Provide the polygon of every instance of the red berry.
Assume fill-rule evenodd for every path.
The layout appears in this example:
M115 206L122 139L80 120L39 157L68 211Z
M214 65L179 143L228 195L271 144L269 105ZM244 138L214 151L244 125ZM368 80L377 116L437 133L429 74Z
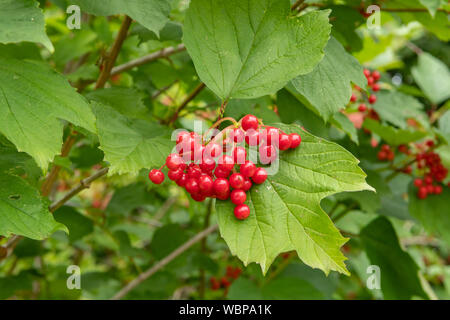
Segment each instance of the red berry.
M246 200L246 195L245 191L238 189L231 191L231 195L230 198L233 204L238 205L239 205L243 204Z
M242 189L243 191L247 191L250 190L251 186L252 188L252 183L250 179L249 178L245 178L244 183L244 185Z
M442 186L438 185L434 186L434 193L438 195L442 193L443 189Z
M257 168L255 164L252 162L247 160L245 163L240 165L240 173L246 177L248 177L248 178L252 177L255 172Z
M423 185L423 181L420 179L418 178L414 180L414 185L419 188L420 187Z
M222 169L226 171L228 171L232 170L234 166L234 162L233 158L228 155L224 155L220 158L219 159L218 165L217 167Z
M369 96L368 100L370 104L374 104L377 100L377 99L376 95L373 94Z
M370 75L371 75L371 74L370 70L366 69L364 69L363 72L367 79Z
M350 102L356 102L357 98L355 94L352 93L350 100Z
M180 170L169 170L168 173L168 178L173 181L176 181L181 178L181 177L184 173L183 170L179 169Z
M383 161L387 159L388 155L388 153L386 151L382 150L378 152L377 156L378 160Z
M390 151L387 153L387 160L392 161L394 160L395 156L394 152Z
M419 188L417 195L420 199L424 199L426 198L428 194L427 187L425 187L423 186Z
M242 220L247 219L250 213L249 205L243 204L240 205L236 206L234 210L234 214L237 219Z
M363 103L364 104L360 104L358 107L358 111L363 112L365 112L367 110L367 106Z
M228 288L231 284L229 280L226 277L222 277L221 280L221 284L224 288Z
M237 128L236 128L232 131L231 136L233 137L233 141L236 143L240 143L244 140L245 134L241 129Z
M410 166L408 166L404 168L403 171L405 174L411 174L412 170L412 167Z
M274 146L272 145L262 145L261 147L260 145L259 151L260 159L263 164L267 164L273 162L277 157L277 152Z
M424 179L425 184L427 185L431 185L433 182L433 178L429 176L426 176Z
M261 132L261 140L266 142L268 145L272 144L273 141L278 141L279 137L279 131L277 128L271 127L267 127L266 129Z
M428 147L433 147L434 145L434 141L432 140L428 140L427 139L426 144Z
M224 169L220 167L216 167L216 170L215 168L214 173L215 177L220 178L227 178L229 176L231 171L229 170L224 170Z
M204 172L208 172L212 171L215 167L216 166L216 162L212 159L207 157L204 157L202 161L199 165L200 169Z
M190 194L192 199L198 202L203 202L206 198L207 197L202 194L192 193Z
M186 173L183 173L181 177L176 181L177 185L181 187L185 187L186 183L188 179L188 177Z
M177 154L170 154L166 159L166 166L171 170L178 170L183 163L184 163L182 158Z
M373 71L371 75L375 81L378 81L381 77L381 76L380 72L375 70L376 71Z
M230 196L230 190L229 190L223 194L216 194L216 198L220 200L227 200Z
M230 176L229 181L229 182L232 188L237 189L241 189L244 185L244 183L245 179L243 175L239 173L234 173Z
M291 144L290 148L293 149L297 148L301 143L301 136L299 134L295 133L291 133L289 136L291 141Z
M201 169L196 165L192 165L194 166L190 166L187 170L188 178L192 178L196 179L200 177L202 173Z
M279 146L278 146L280 150L286 150L290 148L291 146L291 140L289 136L285 133L281 133L279 136Z
M211 288L212 290L216 290L220 289L221 284L220 283L215 277L211 277L210 280Z
M208 175L205 174L201 175L198 181L200 192L201 190L202 194L210 194L213 190L213 182L214 184L213 178Z
M246 143L250 146L254 146L259 145L260 141L260 135L259 131L258 131L251 129L250 130L246 132L245 139Z
M258 125L259 123L257 118L253 115L246 115L242 120L242 127L244 131L246 131L250 129L256 130L258 129Z
M383 144L381 148L381 150L386 151L384 152L389 152L391 149L389 145L385 144Z
M257 168L257 169L252 177L253 182L257 183L258 184L262 184L267 178L267 173L265 169L263 168Z
M370 77L367 77L368 86L372 86L375 82L376 81L372 78L374 77L368 76Z
M238 164L242 164L245 163L247 155L246 149L244 147L238 146L233 151L233 155L234 163Z
M372 89L374 92L378 92L380 89L380 85L376 83L372 85Z
M224 195L229 192L230 188L229 181L223 178L219 178L215 180L213 185L213 189L216 195Z
M210 158L214 158L220 156L222 153L223 147L216 143L211 143L206 146L204 154L204 157Z
M161 170L153 169L152 169L149 174L149 179L155 184L160 184L163 182L165 177Z
M186 183L185 186L186 191L190 193L191 194L198 194L200 190L198 180L194 178L189 178Z

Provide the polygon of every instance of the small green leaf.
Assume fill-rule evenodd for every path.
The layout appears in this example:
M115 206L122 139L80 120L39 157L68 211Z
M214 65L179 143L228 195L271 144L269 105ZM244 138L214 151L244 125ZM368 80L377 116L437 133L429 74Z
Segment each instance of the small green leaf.
M430 13L432 17L434 17L438 8L439 8L441 4L441 0L419 0L421 4L427 8Z
M237 220L233 214L234 205L228 201L217 201L216 206L221 235L227 243L232 253L242 260L245 265L254 262L260 264L262 271L266 273L274 259L282 252L296 250L301 260L309 266L323 270L327 275L331 269L348 275L340 247L348 240L343 237L320 205L320 200L332 194L347 191L374 190L365 181L366 174L358 167L358 160L348 151L336 144L314 136L301 130L298 125L276 125L287 133L298 132L302 137L302 145L297 149L284 152L280 155L279 170L275 175L270 176L263 184L253 186L248 193L247 203L251 211L249 218L243 221Z
M34 0L0 0L0 43L15 43L25 41L42 43L49 51L53 52L54 48L45 31L45 21L43 12L39 7L39 3Z
M0 235L8 237L12 234L21 235L32 239L41 240L47 238L56 230L68 230L61 224L56 222L48 209L49 202L41 197L38 190L32 187L19 177L7 174L0 173Z
M8 140L15 144L18 150L30 154L44 171L48 168L48 165L61 150L64 123L60 120L66 120L76 125L84 128L92 132L96 132L94 116L86 100L76 92L62 76L43 64L34 62L0 58L0 115L0 132L4 134Z
M129 0L125 1L121 0L98 0L94 1L90 0L72 0L71 2L80 6L83 11L92 14L102 16L108 16L120 14L126 14L159 36L159 31L164 27L168 20L168 16L171 9L170 1L166 0Z
M325 121L329 120L331 116L346 106L350 100L352 89L351 84L352 82L363 88L367 86L367 80L363 73L363 68L355 58L346 52L340 43L335 39L331 37L325 49L325 55L323 59L315 68L311 73L300 76L291 81L299 94L305 97L316 111Z
M408 192L409 200L409 210L412 216L418 220L428 231L437 235L443 239L450 246L450 219L449 210L450 188L446 187L443 187L443 192L439 195L430 195L425 199L419 199L417 196L417 188L410 184Z
M415 296L427 299L428 297L422 287L418 274L419 268L409 254L401 249L397 235L390 221L384 217L380 217L373 221L362 230L360 234L361 240L367 254L372 264L380 268L380 275L381 289L385 299L389 299L408 300Z
M94 101L92 104L93 110L97 117L97 125L100 144L100 148L105 152L105 161L109 161L111 166L109 174L124 174L128 173L136 175L143 168L149 169L155 167L159 167L164 163L165 159L172 149L174 144L170 141L170 133L168 129L156 123L139 119L130 119L116 111L112 108Z
M330 11L314 11L299 17L290 17L290 4L288 0L268 0L264 1L254 0L245 1L235 0L224 1L220 0L192 0L186 15L183 40L194 63L201 80L222 99L233 98L254 98L274 93L285 85L290 80L299 75L309 73L323 57L323 50L329 38L331 25L327 22Z
M83 238L85 236L93 232L94 228L93 221L80 213L74 208L66 206L63 206L55 212L55 220L65 225L69 230L69 238L72 243Z
M423 131L419 131L410 129L398 129L388 125L384 125L379 122L372 119L366 118L363 125L364 128L369 130L381 137L384 141L391 145L396 146L419 140L425 137L428 133Z
M421 53L419 56L417 65L410 70L416 82L433 104L438 104L450 98L450 71L444 63L438 59L427 53Z

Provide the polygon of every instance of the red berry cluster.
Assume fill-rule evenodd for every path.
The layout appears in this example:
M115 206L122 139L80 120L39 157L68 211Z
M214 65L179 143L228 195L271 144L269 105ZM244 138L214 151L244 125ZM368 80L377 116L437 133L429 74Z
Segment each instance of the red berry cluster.
M380 71L374 70L372 73L369 69L364 69L364 74L368 82L368 86L371 88L372 92L367 98L369 104L373 104L377 101L377 97L373 92L377 92L380 90L380 86L378 83L381 77ZM358 107L358 111L363 112L369 111L369 114L372 109L368 108L361 94L359 100L355 93L352 93L350 100L351 103L360 102ZM356 91L359 92L361 91L361 87L355 86Z
M389 145L385 144L381 146L381 150L378 152L377 157L380 161L393 161L395 157L394 151L393 151Z
M269 164L277 158L278 150L296 149L302 141L300 135L293 133L288 135L277 128L265 126L253 115L246 115L239 123L232 119L236 123L232 126L228 127L211 139L208 144L203 143L205 136L201 136L194 132L184 131L178 134L176 144L177 153L172 153L167 157L165 165L169 169L168 174L169 179L176 182L178 186L185 188L195 201L204 201L207 197L223 200L230 199L232 203L236 205L234 212L235 217L240 220L246 219L250 213L248 205L244 204L247 198L246 192L252 187L253 183L262 184L267 178L267 171L262 167L257 167L255 163L247 159L247 151L245 147L237 145L245 142L249 146L258 146L260 163ZM149 179L156 184L162 183L165 177L161 169L150 170ZM218 138L222 138L221 144Z
M218 290L221 288L225 288L223 289L228 290L228 288L234 280L238 279L242 271L239 267L233 267L229 265L226 269L226 275L219 279L215 277L211 277L210 280L211 289L214 290Z

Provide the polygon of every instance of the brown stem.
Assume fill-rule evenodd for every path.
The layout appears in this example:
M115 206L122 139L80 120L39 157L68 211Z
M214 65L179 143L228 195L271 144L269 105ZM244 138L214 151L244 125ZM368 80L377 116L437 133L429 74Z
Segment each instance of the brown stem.
M179 46L165 48L158 51L134 60L128 62L113 68L111 71L111 75L115 75L126 71L138 66L149 63L161 58L166 58L176 53L186 50L185 46L183 44L177 45Z
M179 115L179 114L197 95L207 86L203 83L200 83L186 98L178 108L174 114L167 123L169 124L173 124L177 119Z
M228 104L228 99L224 101L223 101L220 108L219 113L219 117L217 121L219 121L223 118L227 104Z
M111 71L114 65L124 42L127 36L132 20L130 17L126 16L125 17L118 34L112 47L110 51L105 58L105 60L102 64L103 68L97 81L95 88L103 88L106 83L111 75Z
M185 243L179 247L163 259L161 260L152 267L143 273L142 273L123 288L110 299L112 300L119 300L126 296L129 292L161 269L195 244L205 237L214 232L218 229L218 225L213 225L197 234Z
M305 0L300 0L296 1L291 7L292 12L293 11L295 10L303 4Z

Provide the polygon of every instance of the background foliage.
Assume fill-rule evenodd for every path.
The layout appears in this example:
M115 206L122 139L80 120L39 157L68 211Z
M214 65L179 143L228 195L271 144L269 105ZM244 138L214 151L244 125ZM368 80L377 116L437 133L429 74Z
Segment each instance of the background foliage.
M450 166L450 63L448 5L447 1L403 0L381 1L195 0L98 0L0 0L0 299L450 299L450 192L448 175L442 182L443 192L420 200L413 180L424 173L403 149L420 150L428 143L448 170ZM194 121L201 121L204 130L212 125L222 115L238 119L249 113L288 132L300 132L304 142L298 150L281 155L279 172L249 193L250 218L239 222L232 216L233 205L224 201L195 202L170 180L157 187L147 180L149 169L160 167L174 146L173 129L194 129ZM81 29L68 30L66 8L75 3L82 10ZM69 290L66 283L70 264L81 267L81 289ZM371 264L381 267L381 289L369 289L366 284ZM372 29L366 8L374 3L381 7L380 28ZM374 90L363 73L364 68L381 72L380 90ZM396 153L393 161L380 161L379 150L386 143ZM166 262L166 257L187 242L188 246ZM142 273L147 274L144 281L132 282ZM362 111L358 106L363 101L371 111ZM376 95L376 103L368 104L369 96Z

